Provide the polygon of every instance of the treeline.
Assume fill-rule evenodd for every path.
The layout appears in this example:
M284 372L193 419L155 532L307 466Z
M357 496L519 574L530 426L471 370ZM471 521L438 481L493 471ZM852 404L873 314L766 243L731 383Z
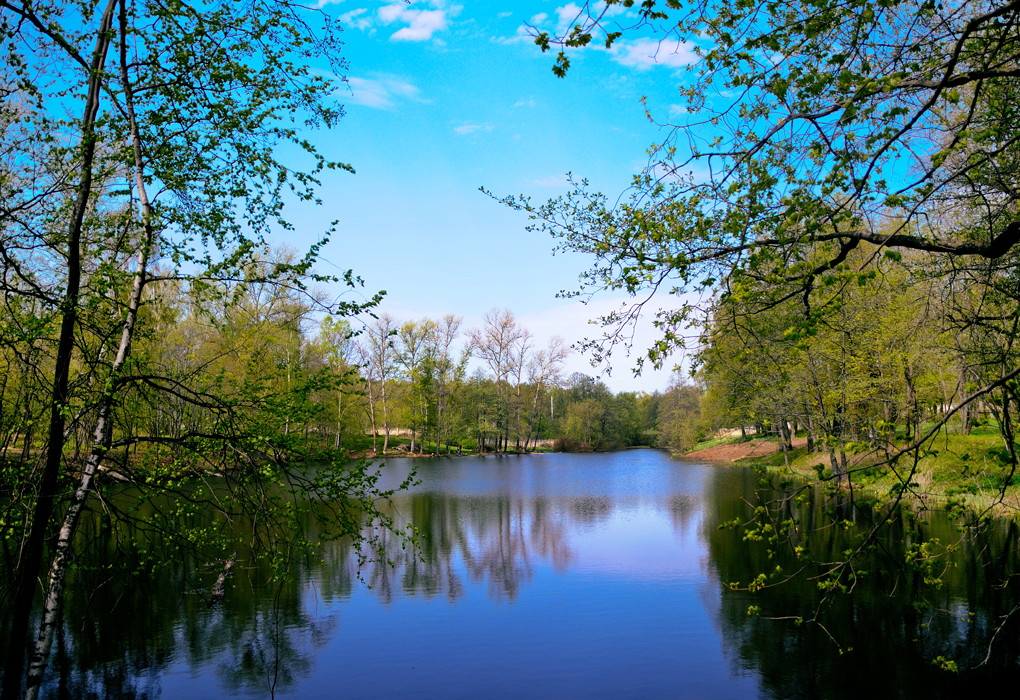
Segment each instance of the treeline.
M563 450L605 450L637 445L666 446L678 438L673 424L677 394L686 389L678 385L664 393L623 392L614 395L603 382L578 372L565 377L561 368L569 350L557 336L540 349L530 331L519 323L512 312L494 310L485 315L481 328L464 329L462 318L448 313L444 318L400 321L385 313L357 332L345 321L325 318L315 334L302 343L305 367L297 375L311 377L317 367L329 368L335 383L332 401L320 393L308 392L309 399L316 402L312 421L300 428L326 445L356 453L367 448L366 435L371 437L371 453L386 454L392 449L421 454L520 452L540 448ZM472 356L482 364L469 374L468 367Z
M837 483L846 477L850 457L866 453L884 461L937 435L967 435L976 424L988 422L999 428L1007 443L1001 454L998 485L1004 487L1012 481L1012 422L1014 381L999 381L1014 363L1017 309L1008 289L983 286L967 281L984 273L978 269L936 269L930 256L919 253L884 253L864 244L837 266L819 287L793 297L750 276L733 279L729 292L715 305L702 341L698 379L705 389L699 403L701 429L735 426L776 434L787 449L798 429L806 436L809 451L824 453ZM995 387L973 398L979 387Z

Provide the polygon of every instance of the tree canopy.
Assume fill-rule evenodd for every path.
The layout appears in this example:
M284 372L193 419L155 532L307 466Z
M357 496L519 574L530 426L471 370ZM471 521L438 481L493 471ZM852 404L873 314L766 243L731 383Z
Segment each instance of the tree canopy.
M535 42L543 49L560 48L554 71L567 76L570 54L600 44L607 48L636 35L656 37L661 55L690 49L696 59L677 80L687 114L664 123L666 137L651 146L649 167L634 181L629 201L616 206L582 182L570 193L540 206L512 197L507 203L527 208L566 248L594 254L597 263L582 277L580 293L607 288L631 292L708 290L725 296L747 277L761 289L762 304L802 296L806 317L829 301L808 294L845 269L849 253L865 242L873 244L867 259L921 250L951 268L981 269L991 284L1015 275L1020 234L1017 99L1020 86L1020 2L849 1L696 2L610 0L586 4L562 36L536 33ZM659 312L664 341L648 352L657 364L682 341L680 332L690 315L690 304ZM638 19L626 27L617 23L615 6L634 8ZM633 314L613 314L603 320L609 325L633 320Z

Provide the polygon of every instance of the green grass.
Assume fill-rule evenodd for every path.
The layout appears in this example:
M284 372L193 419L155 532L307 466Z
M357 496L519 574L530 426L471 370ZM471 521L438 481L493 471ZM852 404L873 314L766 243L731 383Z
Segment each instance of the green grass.
M775 439L770 436L749 434L746 438L738 436L716 437L705 439L698 442L695 446L692 451L707 449L717 446L742 443L757 439Z
M989 509L996 515L1020 519L1020 488L1014 485L1008 487L1003 498L999 491L1008 473L1001 459L1002 441L997 429L975 428L971 435L940 434L920 451L916 467L910 480L910 498L915 504L931 510L964 509L981 512ZM914 455L903 455L893 464L880 464L885 454L863 453L848 455L852 484L865 494L878 500L890 499L901 488L914 467ZM738 464L762 468L772 473L786 474L810 480L831 476L829 456L823 453L810 454L802 447L788 452L790 463L787 468L782 451L768 456L739 460ZM906 445L902 434L897 436L896 447ZM1019 474L1012 482L1020 481Z

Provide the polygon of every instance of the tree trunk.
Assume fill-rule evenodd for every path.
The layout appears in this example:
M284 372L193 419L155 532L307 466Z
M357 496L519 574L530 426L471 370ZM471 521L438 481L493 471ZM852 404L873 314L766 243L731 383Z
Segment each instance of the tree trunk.
M828 451L832 473L834 477L837 489L842 487L843 482L845 478L845 456L843 460L843 466L841 466L834 449L829 448Z
M916 400L913 381L912 370L909 364L904 360L903 365L906 388L906 409L905 442L909 445L912 441L912 433L911 429L913 424L916 420L915 411Z
M381 397L383 408L384 438L384 445L383 450L385 456L388 450L389 431L388 416L388 411L386 395L386 381L384 375L381 379Z
M366 372L366 386L368 390L369 406L369 414L372 427L373 441L373 453L377 453L377 442L378 432L374 408L374 397L373 384L371 380L371 373L369 368Z
M127 72L127 50L126 46L127 18L125 0L120 0L120 65L125 94L125 105L130 124L135 166L135 180L141 211L143 237L138 254L127 311L117 352L100 402L92 448L62 524L48 578L49 588L44 604L43 613L30 663L25 693L26 700L35 700L47 663L56 625L62 607L64 583L71 546L81 510L87 497L95 473L107 452L111 435L110 416L119 382L119 376L129 356L146 279L149 256L155 242L155 233L152 221L152 212L145 185L141 143L134 110L133 91Z
M11 618L2 700L15 700L21 690L29 623L37 578L42 562L46 533L53 510L62 459L65 426L64 411L68 395L68 382L77 316L81 269L81 236L84 218L92 191L93 179L92 169L96 148L95 120L99 109L102 75L111 38L112 21L117 0L108 0L100 24L92 57L82 128L82 156L81 173L73 215L69 227L67 243L68 274L55 362L48 438L45 460L28 538L18 562L15 590L11 600Z
M338 413L337 430L334 445L334 450L339 450L341 443L342 413L342 393L338 393Z

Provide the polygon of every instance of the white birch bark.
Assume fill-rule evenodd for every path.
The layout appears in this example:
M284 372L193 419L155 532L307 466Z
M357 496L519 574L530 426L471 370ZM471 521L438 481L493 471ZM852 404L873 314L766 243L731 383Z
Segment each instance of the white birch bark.
M143 239L139 248L128 306L116 357L111 368L111 381L107 382L99 408L93 439L93 446L64 517L48 576L48 589L44 604L42 617L30 660L24 698L28 700L36 700L47 663L63 599L64 582L71 552L71 546L82 507L87 497L93 478L101 460L106 453L110 429L109 421L116 379L128 358L144 287L149 255L153 246L155 235L151 219L151 208L145 186L140 138L135 117L131 84L128 78L125 36L127 25L125 1L120 1L120 65L127 113L130 125L135 165L135 181L142 217Z

